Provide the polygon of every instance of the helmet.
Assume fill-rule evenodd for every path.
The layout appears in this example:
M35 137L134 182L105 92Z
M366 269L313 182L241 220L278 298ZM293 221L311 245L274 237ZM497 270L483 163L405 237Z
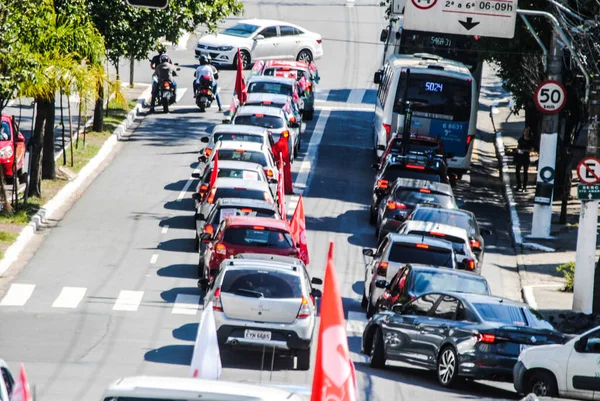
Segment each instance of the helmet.
M209 60L207 56L205 55L201 55L199 59L199 61L201 65L205 65L209 64Z
M169 56L165 54L162 54L160 58L160 62L163 63L168 62L169 60Z
M159 46L157 50L160 55L161 55L167 52L166 47L162 46Z

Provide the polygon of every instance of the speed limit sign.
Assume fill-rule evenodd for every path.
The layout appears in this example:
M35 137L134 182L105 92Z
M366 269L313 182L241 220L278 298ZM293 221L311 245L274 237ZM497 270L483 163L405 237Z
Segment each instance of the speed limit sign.
M541 83L536 90L534 96L534 100L537 108L542 112L546 114L554 114L560 112L564 107L566 103L566 91L564 86L559 81L549 80Z

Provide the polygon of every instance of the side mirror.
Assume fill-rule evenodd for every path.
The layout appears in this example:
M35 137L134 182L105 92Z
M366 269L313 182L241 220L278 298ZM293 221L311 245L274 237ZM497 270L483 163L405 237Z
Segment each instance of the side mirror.
M385 151L386 150L386 146L384 145L377 145L376 149L381 151Z
M196 192L197 193L193 193L192 196L193 199L199 201L201 200L201 198L200 194Z
M296 122L289 122L289 127L294 128L298 128L301 126Z
M311 296L315 298L319 298L322 297L322 291L318 289L312 289L311 292Z
M201 140L202 143L208 143L209 141L209 137L202 137Z
M17 137L17 142L25 142L25 138L20 132Z
M204 163L208 160L207 159L206 156L202 155L203 156L198 157L198 161Z
M380 70L376 72L375 71L374 77L374 81L372 81L376 84L380 84L382 79L382 71Z
M314 277L311 279L311 283L315 285L321 285L323 284L323 280L319 278Z
M373 249L367 248L366 248L362 250L362 254L365 256L373 257L374 253Z
M192 178L200 178L200 173L195 172L191 174Z
M232 122L230 118L226 118L222 120L222 123L225 124L231 124Z
M377 288L386 289L388 286L388 282L385 280L377 280L375 283L375 285Z
M387 29L383 29L380 34L380 42L386 42L388 39L389 35L389 31Z
M270 184L277 184L278 182L278 180L274 178L269 178L268 181Z
M373 163L372 165L371 163L371 168L375 170L379 170L380 168L380 164L378 163Z
M255 40L263 40L266 38L261 34L257 35L254 39Z

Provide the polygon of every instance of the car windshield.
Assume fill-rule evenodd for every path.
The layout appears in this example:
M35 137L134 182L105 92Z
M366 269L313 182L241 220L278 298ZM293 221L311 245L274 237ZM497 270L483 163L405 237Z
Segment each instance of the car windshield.
M434 204L439 205L445 208L452 208L456 207L453 197L446 195L428 192L423 192L419 189L398 188L394 195L394 199L403 203L414 204Z
M224 207L219 210L219 223L226 219L228 217L238 216L259 217L266 217L268 218L275 217L275 211L267 209L260 209L249 207L242 207L238 208L234 207ZM215 224L215 222L212 223Z
M262 176L256 171L231 168L219 168L218 174L218 178L233 178L253 180L258 181L262 181ZM208 168L204 176L203 182L207 183L210 179L212 172L212 168Z
M267 161L265 156L262 152L254 151L239 150L227 149L218 149L218 159L220 160L239 161L250 162L259 164L263 167L267 167Z
M288 233L271 229L267 227L261 227L255 226L253 227L230 227L225 231L224 240L227 244L242 246L264 247L281 249L294 248L292 236Z
M244 23L240 23L233 26L222 31L222 34L227 35L239 37L249 37L258 30L259 26Z
M248 93L263 93L280 94L289 96L293 96L293 89L292 85L275 82L253 82L249 84Z
M428 173L423 171L417 170L407 169L401 166L391 166L386 169L383 175L382 179L389 180L387 181L392 182L399 178L414 179L429 181L434 182L441 182L441 178L439 174L435 173Z
M479 234L477 227L472 217L466 213L456 212L446 209L442 209L423 208L415 210L416 211L410 220L424 221L429 222L449 225L466 229L470 236L474 236Z
M418 244L393 244L390 251L388 259L391 262L406 264L414 263L419 264L423 264L453 268L453 255L451 250L429 247L426 245L421 245L424 247L417 247Z
M306 71L299 69L285 69L285 70L281 67L276 68L272 67L273 68L268 68L264 70L264 76L280 76L280 74L286 77L294 78L301 79L304 75L308 79Z
M272 202L272 198L269 192L264 191L247 189L243 188L217 188L214 199L215 203L218 199L225 198L229 198L250 199L267 201Z
M246 142L263 143L263 136L259 135L253 135L245 133L216 133L213 138L215 143L221 141L237 141Z
M473 305L484 321L506 324L509 325L526 326L527 324L523 308L518 306L499 303L474 303Z
M234 124L239 125L245 125L256 126L271 129L278 129L284 127L284 122L283 118L276 116L272 116L260 114L253 115L240 115L234 118Z
M458 275L442 270L434 272L424 271L415 272L413 291L416 297L429 292L448 291L461 292L485 295L490 295L490 290L487 282L484 278L476 277L470 277L463 275Z
M11 132L10 127L8 123L4 121L3 120L1 124L0 135L0 140L10 140L11 138L10 133L11 135Z
M299 276L286 273L282 271L251 269L245 269L243 270L229 270L225 272L221 286L221 292L245 296L276 299L302 298L302 284Z

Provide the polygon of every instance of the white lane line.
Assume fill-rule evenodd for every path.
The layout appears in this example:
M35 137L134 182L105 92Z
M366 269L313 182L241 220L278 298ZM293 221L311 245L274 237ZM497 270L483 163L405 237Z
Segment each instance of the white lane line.
M346 7L354 7L355 0L347 0Z
M63 287L61 292L52 305L53 308L77 308L77 307L84 297L87 289L82 287Z
M163 233L163 235L167 233L169 228L169 227L170 226L166 225L162 228L161 233L162 235Z
M349 96L347 100L347 103L362 103L363 98L366 94L366 90L364 89L352 89Z
M191 177L190 177L186 183L184 187L177 197L177 201L181 201L184 198L193 182L194 182L195 178ZM196 169L192 172L197 174L201 173L199 169Z
M144 292L142 291L135 291L121 290L119 295L113 307L113 310L118 311L137 311L138 307L141 302Z
M348 312L348 318L346 324L346 329L347 335L353 334L356 335L362 335L368 321L366 317L365 313L356 312L350 311L352 312Z
M28 301L32 294L36 286L32 284L12 284L5 296L0 302L0 306L22 306Z
M155 264L158 258L158 254L153 254L150 260L150 264Z
M172 310L172 314L196 315L199 305L200 300L200 296L196 295L182 294L178 294L176 297L174 306Z
M181 37L178 42L176 48L176 50L186 50L187 48L187 43L191 34L190 32L185 32Z
M178 87L177 92L176 102L179 102L182 98L184 94L187 90L187 88L179 88Z
M297 188L302 192L309 186L309 179L313 171L312 167L316 165L316 161L318 156L318 148L323 136L327 121L330 115L330 110L319 109L319 117L316 124L305 156L302 162L296 179L295 186Z
M327 101L330 91L331 90L320 90L316 92L316 100L319 101Z

